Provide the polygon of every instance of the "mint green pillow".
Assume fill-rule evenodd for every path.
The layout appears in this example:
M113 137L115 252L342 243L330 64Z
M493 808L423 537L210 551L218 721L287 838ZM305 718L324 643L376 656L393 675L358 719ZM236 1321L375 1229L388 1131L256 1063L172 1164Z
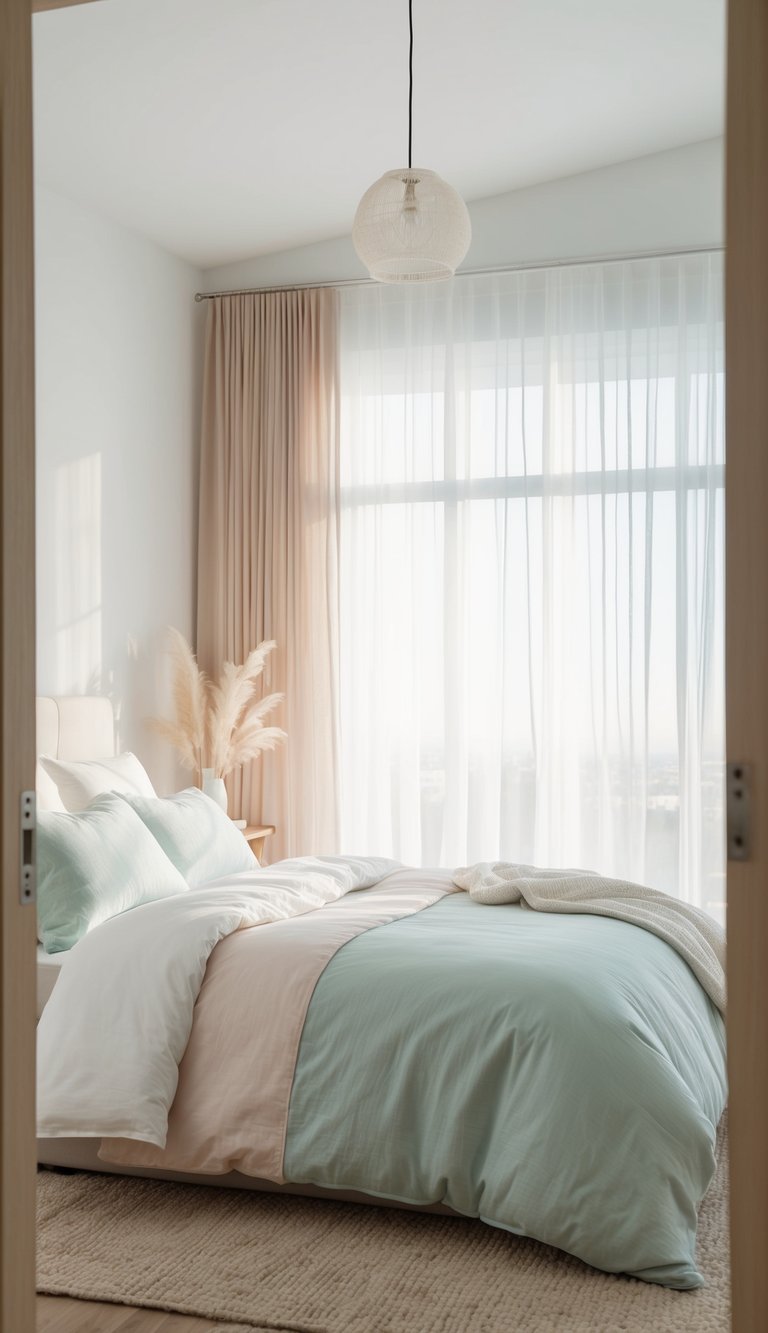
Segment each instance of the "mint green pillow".
M207 881L258 868L259 864L241 832L218 805L198 788L193 787L166 798L150 798L119 792L119 797L138 815L191 888L195 889Z
M86 810L77 813L39 812L37 836L37 894L38 936L49 954L69 949L87 932L112 917L147 902L188 891L187 884L135 812L117 794L106 794L93 801Z

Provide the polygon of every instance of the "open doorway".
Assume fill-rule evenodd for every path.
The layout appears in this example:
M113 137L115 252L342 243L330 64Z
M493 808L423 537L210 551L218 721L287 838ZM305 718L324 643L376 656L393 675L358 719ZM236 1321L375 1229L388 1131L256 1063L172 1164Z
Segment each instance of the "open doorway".
M88 626L88 633L91 633L94 621L93 620L100 606L99 599L98 601L95 593L92 588L85 600L88 604L83 603L83 608L79 609L76 614L76 619L80 620L80 611L83 611L83 624ZM751 60L744 59L744 63L740 65L740 74L739 87L742 89L749 86L748 81L755 71L755 56L752 55ZM747 946L747 940L758 940L762 937L760 931L759 918L751 917L751 926L748 926L747 931L740 939L744 941L744 946ZM758 28L751 31L745 44L745 49L749 48L749 52L761 51L761 36L764 36ZM741 748L747 748L748 751L755 742L755 734L753 734L753 717L757 716L754 712L749 712L749 717L752 721L752 727L743 731L744 741L744 746L740 746L740 757L749 758L749 753L741 754ZM736 5L733 8L733 15L735 15L732 20L736 25L736 31L739 32L739 16L748 17L748 9L747 5ZM748 429L752 432L761 410L760 403L752 403L751 412L749 412ZM748 607L743 627L749 620L749 624L754 625L760 621L758 616L756 621L753 615L753 608ZM749 342L749 347L754 348L760 348L759 333L759 329L756 329L755 334ZM742 112L745 118L745 124L747 124L747 111L745 111L743 101L736 99L736 114ZM745 290L747 287L747 276L737 273L735 281L736 284L743 280ZM95 525L92 514L91 517L89 530L93 535L99 527L99 523ZM759 154L757 150L761 146L758 144L753 144L757 155L752 164L752 172L755 167L755 161L759 161ZM751 991L748 998L748 1003L755 1006L755 995ZM756 474L755 468L748 474L754 483ZM752 11L752 23L757 24L757 20L756 11ZM754 1322L750 1325L745 1321L744 1328L753 1328L753 1326L758 1326ZM751 572L752 577L749 583L752 588L756 586L753 580L753 566ZM736 199L736 216L739 215L739 199ZM752 1066L759 1072L760 1068L760 1063L758 1059L755 1065ZM755 1166L755 1161L759 1162L760 1158L751 1157L752 1166ZM751 273L752 278L759 269L752 268ZM751 1274L755 1273L755 1265L751 1265ZM749 115L753 116L753 105L749 110ZM736 321L740 319L740 315L735 315L735 328L736 326ZM83 455L84 459L91 459L92 455ZM755 1173L752 1169L752 1180L755 1180ZM749 697L746 694L741 694L741 698ZM742 975L747 977L747 968ZM751 208L755 211L755 205L751 204ZM739 1004L739 998L736 997L736 1004ZM748 253L745 247L743 253ZM744 636L741 636L741 641L744 641ZM745 237L746 244L749 237ZM757 1309L757 1306L753 1306L753 1310ZM745 352L744 357L743 364L745 364ZM738 1008L735 1013L740 1013ZM756 1122L761 1125L761 1120ZM753 377L753 383L755 383L755 377ZM739 429L739 423L735 430ZM744 587L744 583L741 583L741 587ZM80 639L81 643L86 640ZM741 948L738 944L736 948ZM736 481L735 485L740 484ZM759 1228L756 1233L759 1234Z

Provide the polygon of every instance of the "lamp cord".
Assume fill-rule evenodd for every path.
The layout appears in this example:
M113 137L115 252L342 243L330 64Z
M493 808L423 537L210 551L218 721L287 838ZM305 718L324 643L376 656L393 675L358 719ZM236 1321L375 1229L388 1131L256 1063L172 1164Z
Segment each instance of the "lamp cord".
M410 39L409 48L409 92L408 115L408 168L411 169L412 165L412 117L413 95L413 0L409 0L409 35Z

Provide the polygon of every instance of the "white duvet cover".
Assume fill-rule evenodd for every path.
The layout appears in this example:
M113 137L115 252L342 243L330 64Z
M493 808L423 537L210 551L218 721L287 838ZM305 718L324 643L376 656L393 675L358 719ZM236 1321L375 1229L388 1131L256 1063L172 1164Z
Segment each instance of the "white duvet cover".
M42 944L38 944L37 950L36 967L37 982L36 993L36 1015L39 1020L57 982L62 966L68 955L68 951L51 954L47 952Z
M240 929L275 922L321 908L352 891L373 886L399 866L383 858L326 857L282 861L277 868L258 869L132 909L96 927L72 949L38 1026L38 1136L43 1137L120 1137L165 1146L169 1111L176 1091L179 1064L189 1039L195 1003L209 956L218 941ZM123 993L116 979L122 975L131 978Z

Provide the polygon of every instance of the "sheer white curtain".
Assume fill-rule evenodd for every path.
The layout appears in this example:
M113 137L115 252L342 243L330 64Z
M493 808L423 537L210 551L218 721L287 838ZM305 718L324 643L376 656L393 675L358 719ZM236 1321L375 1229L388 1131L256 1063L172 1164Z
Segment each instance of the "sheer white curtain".
M487 858L587 867L654 885L720 914L724 891L723 485L724 481L722 267L718 253L483 276L415 289L366 287L343 291L341 325L341 649L342 827L344 848L393 855L408 863L452 866Z

